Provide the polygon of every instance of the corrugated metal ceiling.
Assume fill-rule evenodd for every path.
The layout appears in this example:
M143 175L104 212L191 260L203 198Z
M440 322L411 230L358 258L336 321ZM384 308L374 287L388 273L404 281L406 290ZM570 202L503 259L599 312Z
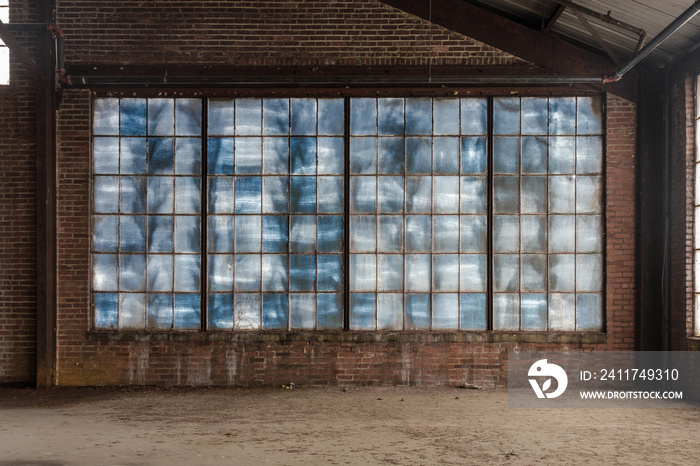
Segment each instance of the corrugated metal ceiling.
M647 42L655 36L693 4L692 0L570 0L575 4L605 15L609 12L610 17L645 30L648 36ZM533 28L542 29L559 5L555 0L463 0ZM695 49L700 43L700 14L668 39L639 65L651 69L661 69L673 60ZM639 38L633 33L603 22L598 19L583 15L605 42L623 62L633 55ZM570 8L566 8L550 31L571 42L602 51L601 47L575 15Z

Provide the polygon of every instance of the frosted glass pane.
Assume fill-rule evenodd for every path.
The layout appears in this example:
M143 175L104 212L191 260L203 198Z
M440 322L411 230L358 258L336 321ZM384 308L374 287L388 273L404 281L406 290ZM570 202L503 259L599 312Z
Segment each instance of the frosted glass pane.
M173 291L173 256L169 255L149 255L147 261L147 275L148 273L147 288L148 291Z
M145 213L147 200L146 191L146 177L121 177L121 182L120 195L121 193L120 208L122 213Z
M377 170L377 139L368 137L361 138L353 137L350 140L350 172L353 174L374 174Z
M196 136L201 134L201 106L202 104L200 99L176 99L176 116L175 123L177 135L192 136Z
M404 243L403 226L403 217L399 216L378 216L377 245L379 252L403 252Z
M121 135L145 135L146 133L147 110L146 103L146 99L140 98L127 98L121 100L120 112L121 116L120 121L120 129Z
M458 213L460 200L459 190L460 178L457 176L435 176L433 179L433 213Z
M234 173L234 143L233 138L208 138L208 173L211 175L218 174L229 175Z
M460 208L462 213L485 213L487 197L486 192L486 181L484 177L461 177L461 193Z
M575 216L571 215L558 215L549 217L549 252L575 252Z
M261 221L261 216L254 215L252 216L236 216L235 220L234 247L235 251L239 253L257 252L261 251L262 230Z
M431 257L429 254L417 255L415 254L405 255L405 269L406 291L423 292L429 292L431 284Z
M519 172L520 152L520 139L517 137L496 137L493 142L494 146L493 159L493 167L494 173L501 174L516 174Z
M147 144L145 138L122 138L120 141L121 154L120 155L120 173L125 174L146 174L148 154L147 153Z
M409 174L431 174L431 142L430 138L409 137L406 140L406 172Z
M351 177L350 196L350 205L352 213L374 213L376 210L376 183L377 179L374 177Z
M522 252L547 252L547 217L543 215L529 215L521 217L521 248Z
M344 181L342 177L317 177L318 203L318 213L343 213Z
M585 137L578 137L576 140L576 172L580 174L597 174L602 172L603 150L602 138L598 136L589 136Z
M173 252L173 217L152 216L148 216L148 226L147 247L149 252Z
M520 131L520 98L514 97L510 97L508 98L495 98L493 107L494 115L494 134L518 134Z
M408 98L406 101L406 134L411 135L427 135L431 134L432 126L432 100L428 98Z
M262 256L262 291L288 291L288 260L286 255L266 255L268 254Z
M514 254L497 254L493 256L493 285L494 291L501 292L510 292L519 290L519 256Z
M433 291L458 291L459 287L459 256L455 254L450 254L448 255L433 255Z
M405 221L406 226L405 230L406 252L429 252L431 245L431 216L406 216Z
M575 137L550 137L549 142L549 173L554 174L575 173Z
M486 216L461 216L460 237L460 251L465 253L474 252L486 252L486 240L487 236L486 225Z
M289 172L289 140L286 138L268 138L263 138L263 173L268 174L285 174Z
M261 133L262 107L260 99L235 99L235 135L260 135Z
M316 256L312 255L290 255L290 291L316 291Z
M148 174L153 175L170 174L174 174L174 140L171 138L148 138Z
M575 331L575 295L572 293L549 293L549 329L553 331Z
M576 208L578 213L602 213L602 177L577 176L577 189Z
M174 294L174 328L181 330L196 330L200 328L201 322L201 303L199 294Z
M288 294L264 294L262 304L262 327L266 329L273 329L286 330L288 327L288 315L289 311L288 306Z
M92 263L93 273L92 278L93 290L98 291L114 291L118 290L117 256L112 254L96 254L92 256Z
M487 326L486 315L486 294L460 294L460 326L462 330L486 330Z
M149 177L148 180L147 199L148 209L149 213L172 213L174 208L174 198L173 194L174 186L174 182L173 177Z
M571 254L554 254L549 256L549 291L571 292L575 291L575 255Z
M288 251L288 216L263 216L263 252L277 252L284 253Z
M461 101L461 130L462 134L475 135L484 135L487 131L487 113L488 103L487 99L479 98L463 98Z
M233 251L233 216L210 216L208 219L208 250L211 252L228 252Z
M290 229L289 242L290 252L308 253L312 253L316 251L316 238L317 234L316 225L316 216L292 216Z
M146 287L146 255L141 255L123 254L119 256L119 289L122 291L145 291Z
M319 292L343 292L343 287L342 256L338 255L317 255L318 279L318 285L317 287Z
M94 293L95 311L94 323L96 328L104 328L115 329L118 325L118 293Z
M197 177L177 177L175 180L175 212L181 214L198 214L201 209L201 194L200 179Z
M577 117L576 122L578 134L598 134L602 133L602 100L597 97L577 97Z
M434 226L433 239L433 252L458 252L459 248L459 217L455 215L456 216L434 216L433 219Z
M437 137L433 139L433 172L443 174L458 174L460 162L459 138L455 137Z
M93 215L93 247L95 251L108 252L118 252L118 216L114 215L103 216L101 215Z
M493 244L494 252L518 252L520 248L520 223L520 217L515 215L497 215L493 217Z
M268 135L285 135L289 133L289 103L288 99L263 99L263 134Z
M192 175L200 175L201 169L201 139L181 138L177 138L175 144L175 170L176 174L183 175L189 174Z
M195 253L200 251L200 218L192 216L179 216L175 218L175 252L184 252Z
M302 177L294 176L291 177L290 202L290 211L293 213L316 213L316 204L317 200L316 195L316 177Z
M521 134L547 134L548 116L548 99L539 97L524 97L521 101Z
M521 157L521 169L522 173L541 174L547 173L547 161L548 155L547 151L548 142L546 137L523 137L521 142L522 146Z
M577 216L576 247L576 251L580 253L602 252L602 238L603 236L601 220L601 216L586 216Z
M538 255L521 255L521 291L547 291L547 286L546 282L547 278L547 256L543 254Z
M93 134L98 135L119 135L119 100L112 98L98 98L93 100ZM0 59L7 60L7 55L3 55L0 51ZM7 22L6 19L2 19L3 22Z
M398 98L380 98L378 101L378 131L380 135L404 135L404 99Z
M208 102L208 134L215 135L233 135L234 111L233 100L226 100L210 99Z
M262 182L260 177L237 177L235 180L235 213L239 214L254 213L261 213L261 186Z
M251 330L260 328L261 324L261 309L260 294L234 294L234 329Z
M255 255L241 254L234 257L235 262L234 269L234 286L235 291L260 291L261 287L261 255Z
M353 330L375 330L376 324L376 294L356 293L352 293L350 296L350 328Z
M380 138L378 145L378 172L381 174L402 174L404 166L404 138Z
M318 170L318 174L340 174L344 173L344 142L342 138L318 138L317 144Z
M493 330L509 331L507 330L515 331L519 330L520 324L520 309L519 294L494 294L493 299Z
M403 211L404 199L404 177L379 177L378 182L378 202L379 212L384 213L400 213Z
M146 294L120 293L119 296L119 329L125 329L129 328L134 329L141 329L145 328L146 300Z
M575 134L576 108L576 98L573 97L569 98L549 98L549 109L550 113L549 120L549 130L550 134Z
M431 177L424 176L422 177L414 177L406 177L405 199L406 197L406 211L409 213L431 213Z
M208 305L207 309L208 313L208 329L233 329L233 294L211 294L208 298Z
M93 174L119 174L119 139L115 137L97 137L93 139Z
M378 255L377 270L377 291L403 291L403 270L404 272L403 256L399 255L385 255Z
M120 219L120 252L145 252L146 248L146 216L122 216Z
M200 257L197 255L176 255L174 263L174 290L180 292L196 292L200 290Z
M312 175L316 174L316 139L308 137L294 137L290 139L290 159L291 173L297 175Z
M410 294L406 296L406 315L405 330L425 330L430 328L431 319L430 306L430 294Z
M594 254L580 254L576 256L576 290L580 292L597 292L602 291L602 286L603 266L602 255Z
M318 252L343 252L343 218L340 216L319 216L317 222L317 233L318 237L317 248Z
M520 189L519 182L519 177L515 176L495 176L493 180L493 190L494 188L493 201L494 213L519 213L519 193Z
M262 140L258 137L244 137L246 138L237 137L234 142L234 146L235 174L259 174L262 170Z
M350 133L353 135L373 135L377 134L377 104L376 99L370 98L355 98L350 100Z
M460 256L460 291L466 291L470 292L477 291L486 291L486 274L487 266L486 255L482 254L469 254Z
M486 138L482 137L463 137L461 140L461 171L465 174L485 174L487 162L487 147Z
M447 294L432 294L433 305L432 328L435 329L448 329L457 330L459 323L459 295L455 293L451 293Z
M603 327L602 308L602 295L598 294L585 294L576 294L576 331L602 331Z
M459 100L451 98L437 98L433 100L433 125L434 123L433 133L436 135L459 134L459 115L460 111L459 104Z
M353 252L372 252L376 250L376 216L351 216L350 221L350 250Z
M344 130L344 103L343 99L318 99L318 135L342 135Z
M364 255L352 254L350 257L350 291L376 291L376 256L372 255Z
M541 176L523 176L521 179L521 213L546 213L547 209L547 177Z
M575 183L575 177L571 176L550 176L549 191L549 208L551 213L575 213L575 192L576 188Z
M289 177L277 177L265 176L263 179L262 207L263 213L285 213L289 211L288 203L289 203Z
M312 329L315 327L316 301L316 295L312 294L299 294L295 293L290 295L289 317L290 323L290 328L295 329Z
M393 293L383 293L377 295L377 330L403 330L403 294Z
M317 328L320 330L341 330L343 327L344 305L343 294L332 294L324 293L317 295Z
M547 329L547 294L521 294L521 314L522 330L527 331L543 331Z

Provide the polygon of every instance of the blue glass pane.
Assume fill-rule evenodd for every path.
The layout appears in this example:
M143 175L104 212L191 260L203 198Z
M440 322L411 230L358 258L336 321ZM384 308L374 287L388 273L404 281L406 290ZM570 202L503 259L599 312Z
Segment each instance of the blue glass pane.
M263 99L263 134L268 135L285 135L289 133L289 103L288 99Z
M493 165L494 173L507 173L514 174L519 172L519 161L520 157L519 153L520 145L520 140L516 137L496 137L493 142L494 146L494 160Z
M182 175L199 175L201 171L201 139L193 139L177 138L175 144L175 173Z
M119 306L120 310L119 314L119 328L122 329L130 328L137 329L143 329L145 326L146 294L122 293L119 296Z
M232 214L234 211L234 200L233 177L213 177L208 179L209 185L209 213L227 213Z
M479 98L465 98L461 100L461 133L467 135L484 135L487 131L487 113L488 103L487 99Z
M434 225L433 240L433 252L458 252L459 248L460 231L459 222L459 217L455 215L456 216L435 216L433 221Z
M200 248L200 221L199 217L191 216L177 216L175 219L175 252L187 252L192 253L199 252Z
M316 275L316 256L310 255L290 255L290 291L315 291Z
M120 131L122 135L146 135L146 130L147 112L146 99L138 98L128 98L124 99L121 99L120 114Z
M263 173L268 174L285 174L289 173L289 140L286 138L264 138L263 143Z
M602 296L599 294L586 294L576 294L576 331L602 331L603 326L602 309Z
M437 137L433 139L433 173L450 174L458 174L459 172L460 159L459 144L459 138L455 137Z
M353 252L374 252L376 249L376 216L350 216L350 250Z
M500 98L495 98L493 107L494 117L494 134L518 134L520 131L520 98L516 97L502 97Z
M487 197L486 192L486 181L485 177L470 177L461 177L461 184L460 207L462 213L485 213Z
M376 255L356 254L352 254L350 257L349 274L350 272L350 291L376 291Z
M174 294L174 328L181 330L195 330L200 328L201 322L201 299L199 294Z
M547 267L547 256L543 254L521 255L521 291L546 291Z
M288 294L263 294L262 307L262 327L266 329L273 329L286 330L288 327L288 316L289 312L288 303Z
M318 202L318 213L343 213L344 181L343 177L324 177L326 176L317 178Z
M432 329L444 329L457 330L459 327L459 295L455 293L444 294L432 294L433 304Z
M119 174L119 138L113 137L95 137L93 140L93 174Z
M459 104L459 100L450 98L448 99L442 98L438 98L433 100L433 134L438 135L459 134L459 128L460 124L459 115L460 111Z
M547 209L547 178L543 176L523 176L521 179L521 213L546 213Z
M93 247L95 251L110 252L117 252L118 248L118 216L112 215L105 216L95 215L93 218Z
M235 256L235 277L234 281L235 291L261 291L261 255L240 254Z
M588 215L577 216L576 245L576 251L580 253L602 252L602 242L603 234L600 216Z
M263 216L263 252L273 252L286 253L288 250L288 216Z
M404 135L404 100L400 98L380 98L378 101L378 131L380 135Z
M520 311L519 294L494 294L493 301L493 309L494 319L493 326L494 330L506 330L517 331L520 327Z
M233 288L233 256L229 255L221 255L217 254L208 256L208 283L210 291L231 291Z
M397 293L382 293L377 295L377 330L402 330L403 328L404 313L403 294Z
M547 296L544 294L522 294L521 299L521 322L522 330L529 331L542 331L547 329Z
M602 255L598 254L578 254L576 260L576 290L586 292L598 292L602 291L603 285L602 276L603 278L603 268Z
M146 259L144 255L123 254L119 256L119 289L122 291L145 291L146 287Z
M235 100L235 135L261 135L262 114L261 99L251 99L243 98Z
M147 196L148 212L166 214L173 212L174 204L173 192L174 188L174 182L173 177L149 177L148 180Z
M262 255L262 291L288 291L288 260L286 255Z
M494 252L518 252L520 247L519 241L520 239L520 217L516 215L497 215L493 217L493 246Z
M485 254L468 254L460 256L460 291L476 292L481 291L486 291L486 279L487 263Z
M486 294L460 294L460 317L461 329L466 330L486 330L487 325L486 318Z
M261 252L261 246L262 231L261 220L261 216L252 215L250 216L236 216L234 223L235 224L234 243L234 248L237 253L256 252Z
M429 252L431 244L431 217L426 215L424 216L407 216L405 220L406 224L405 230L406 246L406 252Z
M259 174L262 170L262 142L261 138L255 137L236 137L234 143L234 156L235 174Z
M262 208L264 213L284 213L288 212L289 192L288 177L272 177L268 176L263 178L263 204Z
M176 255L174 265L174 291L185 292L196 292L200 290L200 255Z
M201 134L201 108L202 104L200 99L176 99L176 123L176 135L196 136Z
M233 216L210 216L208 219L208 250L211 252L229 252L233 251Z
M173 300L171 294L149 294L147 302L147 328L166 330L171 330L173 323Z
M575 186L576 176L553 176L549 178L549 208L551 213L575 213Z
M344 143L343 138L318 138L317 144L318 144L317 154L318 160L318 174L344 174Z
M406 330L425 330L430 328L431 319L430 306L430 294L408 294L406 297L406 321L405 326Z
M291 100L291 134L296 135L312 135L316 134L317 118L316 112L317 106L316 99L308 98L296 98Z
M521 134L534 134L543 135L547 134L548 116L548 99L539 97L523 97L521 103Z
M239 293L234 295L234 325L235 329L248 330L259 329L261 325L261 300L259 294L247 294Z
M315 327L316 299L316 294L305 294L291 293L289 299L289 314L290 328L295 329L312 329Z
M401 138L379 138L378 157L378 172L381 174L402 174L404 166L404 140Z
M549 130L550 134L575 134L576 108L576 98L570 97L572 98L549 98Z
M174 156L175 152L174 147L174 142L173 138L149 138L148 143L148 172L150 175L165 174L174 174Z
M175 180L175 212L181 214L198 214L201 209L201 196L200 177L187 177L177 177Z
M377 224L377 248L378 252L403 252L404 244L404 232L403 217L399 216L379 216Z
M145 252L146 248L146 216L122 216L120 219L120 248L121 252Z
M603 156L603 150L602 137L598 136L588 136L586 137L580 137L576 138L576 172L580 174L596 174L602 172Z
M553 254L549 256L549 287L550 291L556 291L571 292L575 291L575 254Z
M459 193L460 178L457 176L435 176L433 179L433 213L459 213L460 196Z
M208 134L213 135L233 135L234 131L233 125L234 119L234 111L233 100L228 100L210 99L208 102Z
M317 233L317 250L322 253L335 252L342 252L343 240L343 217L339 216L318 216Z
M342 99L320 99L318 102L318 135L342 135L344 131L344 103Z
M487 153L486 146L486 138L482 137L463 137L461 140L461 169L463 174L482 174L486 172Z
M519 256L516 254L495 254L493 258L493 282L494 290L500 292L519 291Z
M438 255L433 255L433 291L458 291L459 285L460 270L459 257L457 254L442 254Z
M147 166L147 143L145 138L122 138L120 141L121 148L120 161L120 174L146 174Z
M317 295L317 328L320 330L340 330L343 326L343 294L334 294L324 293Z
M430 254L411 254L405 256L405 271L406 291L426 292L430 291L432 281L431 278L431 258Z
M581 135L586 134L602 134L602 100L598 97L577 97L577 113L576 124L577 134Z
M376 326L376 295L369 293L351 293L350 298L350 328L353 330L375 330Z
M173 217L155 216L148 216L148 252L173 252ZM127 220L127 217L122 217L123 221Z
M232 137L225 138L209 138L208 143L208 173L211 175L219 174L230 175L234 173L234 141Z
M235 180L235 213L239 214L252 213L261 213L261 177L237 177Z
M328 291L341 292L343 289L342 256L338 255L319 255L317 259L318 275L318 291L321 292Z
M378 180L374 177L361 177L351 177L350 198L351 213L374 213L376 210L376 182Z
M290 252L311 253L316 252L316 238L317 234L316 227L316 216L291 216L290 241Z
M549 137L549 174L575 173L575 138L571 137Z
M547 148L548 142L546 137L522 137L522 151L521 155L522 173L544 174L547 173Z
M530 215L526 216L522 216L521 221L522 226L521 231L521 251L526 252L545 252L547 249L547 223L546 216L542 215Z
M375 99L371 98L353 98L350 103L351 110L350 121L350 133L353 135L373 135L377 134L377 103Z
M403 211L404 201L404 178L395 176L390 177L379 177L378 182L378 202L379 212L384 213L400 213Z
M173 256L169 255L149 255L147 259L147 272L148 276L147 283L147 291L173 291Z
M350 172L353 174L374 174L377 170L377 139L373 137L365 137L361 138L353 137L350 140Z
M431 213L431 190L432 178L427 176L406 177L405 199L406 205L406 211L410 213Z
M93 289L97 291L116 291L118 288L117 255L113 254L95 254L92 258L93 276Z
M589 176L576 176L576 209L577 213L602 213L602 192L603 186L601 177Z
M406 140L406 172L409 174L431 174L431 139L429 138L408 137Z
M520 208L519 201L519 194L520 190L519 181L519 177L515 176L495 176L493 182L493 187L494 191L493 198L494 213L518 213Z
M402 255L388 255L382 254L377 256L377 291L403 291L404 278L403 275L404 267Z
M316 177L300 177L296 176L291 178L290 211L294 213L316 213Z
M411 135L429 135L432 131L432 99L428 98L408 98L406 101L406 134Z
M474 252L486 252L486 220L485 216L479 215L470 215L468 216L462 216L460 230L461 240L460 251L465 253Z
M98 98L93 100L93 134L98 135L119 135L119 99L111 98Z
M95 307L95 315L94 317L95 327L99 329L116 329L118 326L118 295L115 293L94 293Z
M218 329L227 329L229 330L233 328L233 295L229 293L225 294L210 294L208 297L208 305L207 309L208 321L208 328L213 330Z
M575 252L575 215L551 215L549 218L549 252Z

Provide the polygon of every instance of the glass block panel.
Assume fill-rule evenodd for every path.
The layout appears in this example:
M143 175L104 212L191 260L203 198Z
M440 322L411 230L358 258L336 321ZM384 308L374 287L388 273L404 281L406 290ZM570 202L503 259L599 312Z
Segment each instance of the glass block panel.
M288 259L286 255L266 255L268 254L262 256L262 291L288 291Z
M151 213L164 213L162 214L172 213L174 208L174 198L173 194L174 186L174 181L173 177L149 177L148 180L147 197L148 211Z
M528 215L526 216L521 216L521 252L547 252L547 217L543 215Z
M174 158L175 154L174 149L174 139L170 138L148 138L148 174L153 175L174 174Z
M433 294L432 297L433 302L432 305L433 310L432 319L432 329L442 329L457 330L459 327L459 295L455 293L442 293L440 294Z
M431 134L432 128L432 102L430 98L406 98L406 135L427 135Z
M603 267L602 255L596 254L580 254L576 256L576 290L580 292L598 292L602 291Z
M549 174L569 174L575 172L575 164L576 160L575 151L575 137L558 137L549 137Z
M323 138L319 137L317 141L317 170L318 174L344 174L344 143L343 138Z
M461 170L463 174L486 174L487 158L487 142L485 137L463 137L461 140Z
M145 291L146 287L146 255L123 254L119 256L119 287L120 291L133 291L131 292Z
M98 98L93 100L93 134L98 135L119 135L119 100L111 98ZM1 20L4 22L7 20L3 19Z
M549 133L558 135L562 134L571 135L575 134L576 110L576 97L566 98L558 97L560 98L553 98L549 100Z
M120 174L146 174L148 156L147 152L148 146L145 138L122 138L120 142L121 149L120 160Z
M493 179L493 187L494 191L493 198L493 203L494 213L519 213L519 193L520 189L519 182L519 177L515 176L495 176Z
M378 172L381 174L403 174L404 164L404 138L380 138L378 144Z
M261 177L237 177L235 180L235 213L239 214L256 213L261 213Z
M229 100L209 99L208 104L208 125L207 132L211 135L233 135L234 131L234 109L233 100Z
M317 130L317 103L316 99L308 98L296 98L291 100L291 134L296 135L315 135Z
M145 328L146 300L146 295L139 293L119 293L119 329L141 329Z
M406 283L405 288L407 291L418 292L429 292L431 283L431 256L428 254L409 254L405 256L405 277Z
M149 328L164 330L170 330L173 325L173 296L170 294L165 294L160 293L156 294L149 294L147 301L147 316L146 327Z
M458 254L441 254L432 256L433 262L432 266L433 276L433 282L432 287L433 291L458 291L459 287L460 267Z
M430 252L431 244L431 217L426 215L427 216L405 216L405 230L406 252Z
M269 293L263 294L262 301L262 328L267 329L286 330L288 327L289 304L288 302L288 294L273 294Z
M378 216L377 233L377 248L378 252L403 252L404 244L404 238L403 217L399 216Z
M322 330L341 330L343 327L343 322L344 302L342 294L326 293L317 294L317 329Z
M208 173L211 175L232 175L234 172L234 138L228 137L226 138L209 138L208 141L207 155L208 159Z
M169 255L148 255L147 262L147 275L148 273L147 288L148 291L159 291L164 292L173 290L173 256Z
M548 142L546 137L523 137L521 141L522 148L521 151L521 169L522 173L535 174L546 174L548 167Z
M377 139L366 137L362 138L352 137L350 140L350 170L352 174L373 174L377 172Z
M263 139L263 173L268 174L285 174L289 173L289 140L286 138L273 138L267 137Z
M487 236L486 217L482 215L470 215L466 216L461 216L460 233L460 252L466 253L479 252L485 252Z
M263 135L285 135L289 133L289 103L288 99L263 99Z
M486 330L487 326L486 311L486 295L482 293L469 293L467 294L460 294L460 328L463 330Z
M433 172L443 174L459 174L460 163L459 138L455 137L435 137L433 140Z
M200 289L200 256L196 255L176 255L174 263L175 272L174 273L174 291L179 292L198 292Z
M520 152L520 138L516 137L496 137L493 142L494 146L493 157L493 167L494 173L501 174L516 174L519 172Z
M261 325L261 300L259 294L249 294L239 293L234 295L234 329L249 330L259 329Z
M554 215L549 217L549 252L575 252L575 221L576 217L572 215Z
M175 180L175 212L179 214L198 214L201 209L201 192L200 179L197 177L177 177Z
M217 254L208 256L208 283L210 291L229 291L233 290L233 270L234 264L232 255L223 255Z
M294 137L290 139L290 161L291 173L295 175L312 175L316 174L316 139L311 137Z
M495 292L513 292L519 290L519 256L515 254L495 254L493 258L493 287Z
M494 252L518 252L520 249L520 227L519 223L520 217L515 215L497 215L493 217L493 246Z
M343 252L343 218L340 216L319 216L317 220L317 251L322 253L337 252Z
M382 292L391 291L403 291L403 287L404 279L403 274L404 268L402 255L388 255L382 254L377 256L377 290Z
M430 301L430 294L424 293L426 294L409 294L405 295L406 302L405 329L408 330L425 330L430 329L431 320Z
M603 234L601 220L600 216L581 215L576 217L576 251L580 253L602 253L602 240Z
M285 213L289 211L289 177L286 177L267 176L263 178L262 207L263 213Z
M571 292L575 291L575 255L571 254L553 254L549 256L549 287L550 291L559 292Z
M403 294L397 293L381 293L377 295L377 330L402 330L404 313Z
M187 136L197 136L201 134L201 106L202 104L200 99L176 99L176 117L175 121L176 131L176 135Z
M290 291L316 291L316 256L312 255L298 255L290 255Z
M577 118L576 118L577 134L602 134L602 100L597 97L577 97Z
M576 305L575 300L575 294L571 293L549 293L549 329L552 331L573 331L576 329L575 314Z
M234 211L234 200L233 177L216 177L208 179L209 187L209 214L220 213L227 213L232 214Z
M350 133L353 135L377 135L377 103L376 99L370 98L353 98L350 103Z
M596 174L602 172L603 156L603 150L602 137L598 136L588 136L586 137L580 137L576 138L576 172L580 174Z
M593 176L577 176L576 197L576 209L577 213L602 213L602 192L603 188L602 183L602 178Z
M210 216L208 219L208 248L210 252L229 252L233 251L233 228L234 224L232 216Z
M520 327L520 303L519 294L511 293L503 294L499 293L493 295L493 329L499 331L517 331Z
M262 113L261 99L244 99L235 99L235 135L261 135Z
M225 294L210 294L208 298L208 304L207 309L208 313L208 328L212 330L224 329L231 330L233 327L233 295L229 293Z
M529 254L521 256L521 291L547 291L547 256L544 254Z
M175 142L175 173L181 175L200 175L201 169L201 139L185 138L177 138Z
M344 188L344 181L342 177L338 176L325 176L317 178L318 206L318 213L343 213Z
M400 136L404 134L404 99L398 98L380 98L378 101L378 133L381 135L395 135Z
M433 134L438 135L446 135L459 134L460 111L458 99L446 98L444 99L438 98L433 100Z
M261 255L240 254L234 256L235 265L234 266L234 287L235 291L261 291Z
M132 252L145 252L146 248L146 216L122 216L120 219L120 251L129 253Z
M350 257L350 291L376 291L376 255L352 254Z
M406 152L405 156L406 160L406 172L409 174L431 174L431 139L426 137L408 137L406 140Z
M539 97L524 97L521 101L521 134L547 134L548 118L548 99Z
M575 177L571 176L551 176L549 179L549 209L551 213L575 213L575 194L576 188Z
M126 98L120 100L120 133L125 136L144 135L146 134L147 111L146 98Z
M375 216L351 216L350 221L350 250L354 252L372 252L376 251L376 230L377 228Z
M344 103L343 99L318 99L318 135L342 135L344 131Z
M292 293L289 298L290 302L289 313L290 328L295 329L312 329L315 327L316 315L316 296L313 294L308 294Z
M105 329L116 329L118 326L118 293L94 293L94 299L95 307L94 324L96 328Z
M520 131L520 98L516 97L503 97L494 99L493 109L494 115L494 134L501 135L518 134Z
M487 279L486 275L487 267L486 254L469 254L460 256L460 291L467 292L482 292L486 291L486 287Z
M350 328L353 330L376 330L376 295L369 293L352 293L350 296Z
M576 331L602 331L603 327L602 310L602 294L597 294L586 293L576 295Z
M487 197L486 192L486 181L485 177L461 177L460 209L462 213L485 213Z
M261 252L262 231L261 222L261 216L252 215L250 216L236 216L234 223L235 224L234 237L234 250L239 253Z
M93 173L98 174L115 174L119 173L119 138L113 137L95 137L93 140Z
M487 133L487 121L488 103L487 99L477 98L465 98L460 99L461 107L461 133L467 135L483 135Z
M350 207L352 213L372 213L376 212L376 178L372 177L351 177L350 196Z
M522 294L520 303L521 311L521 322L522 330L527 331L542 331L547 330L547 294Z
M262 170L262 139L258 137L237 137L234 141L234 146L235 174L259 174Z
M115 215L93 215L93 247L95 251L102 252L117 252L118 248L118 221L119 217Z
M320 255L317 257L318 277L318 292L343 292L343 287L342 256L338 255Z
M312 253L316 251L316 239L317 233L315 216L292 216L291 220L289 244L290 252L308 253Z
M431 213L431 177L425 176L412 176L406 178L405 198L406 204L406 211L409 213Z
M459 192L460 178L457 176L433 176L433 213L459 213L460 196Z
M146 177L130 177L122 176L121 180L120 195L121 193L120 206L121 213L145 213L147 200L146 191Z
M92 263L93 273L92 278L93 290L98 291L114 291L118 290L118 280L117 255L109 254L94 254L92 257Z
M285 253L288 251L288 216L263 216L263 252L274 253L274 252Z
M521 179L521 213L547 213L547 177L541 176L523 176Z
M196 330L200 328L201 322L201 309L200 294L174 294L174 328L181 330Z
M433 219L434 228L433 235L433 252L459 252L459 238L460 234L459 223L459 217L455 215L446 216L434 216Z

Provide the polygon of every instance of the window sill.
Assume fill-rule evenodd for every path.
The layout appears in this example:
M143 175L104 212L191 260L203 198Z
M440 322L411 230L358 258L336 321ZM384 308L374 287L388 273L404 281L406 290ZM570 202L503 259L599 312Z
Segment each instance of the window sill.
M342 331L325 332L321 331L279 332L267 332L263 331L234 333L230 332L124 332L88 331L87 341L108 342L188 342L269 342L280 343L303 342L356 343L383 343L406 342L431 343L499 343L508 342L531 343L584 344L605 344L608 336L604 333L559 333L537 332L490 332L486 331L472 332L382 332Z

